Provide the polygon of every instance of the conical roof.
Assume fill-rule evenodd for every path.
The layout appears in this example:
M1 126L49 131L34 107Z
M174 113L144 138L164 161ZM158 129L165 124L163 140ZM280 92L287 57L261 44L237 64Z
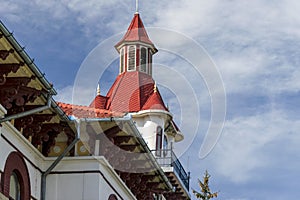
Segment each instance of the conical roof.
M142 21L140 17L139 13L135 13L133 18L130 24L126 33L122 39L120 39L122 40L115 45L115 46L119 51L119 47L124 43L129 42L142 42L151 45L154 50L157 51L157 50L151 40L150 40Z

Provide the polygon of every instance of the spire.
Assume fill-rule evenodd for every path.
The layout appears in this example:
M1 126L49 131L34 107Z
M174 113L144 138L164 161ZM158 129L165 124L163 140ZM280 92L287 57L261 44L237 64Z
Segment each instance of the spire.
M100 85L98 82L97 89L97 96L101 94Z
M116 44L115 47L119 52L120 50L124 43L140 42L143 43L150 45L153 52L153 54L157 52L157 50L151 40L150 40L143 23L138 12L136 13L135 13L133 18L131 22L125 35L124 36L121 40L121 41ZM139 1L137 0L136 0L137 2Z
M157 91L157 89L156 80L154 83L154 87L153 90L155 94Z

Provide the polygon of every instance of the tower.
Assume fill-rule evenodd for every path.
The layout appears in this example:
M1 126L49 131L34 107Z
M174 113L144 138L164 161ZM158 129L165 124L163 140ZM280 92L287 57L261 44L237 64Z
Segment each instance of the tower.
M182 141L184 137L176 124L173 120L173 115L166 106L155 82L152 76L152 72L154 71L152 63L154 54L158 52L155 46L149 37L142 21L139 13L136 12L124 36L115 46L116 49L119 54L119 72L113 84L106 95L102 96L99 92L93 101L89 106L98 109L103 109L115 112L128 113L132 118L136 127L140 133L148 147L156 158L158 163L165 167L165 173L168 174L170 179L175 180L178 193L174 193L166 195L171 198L172 195L184 195L189 196L188 192L189 184L189 175L185 171L173 151L174 143Z
M92 107L113 111L130 113L135 121L138 129L139 129L151 150L157 151L156 155L161 155L160 150L173 148L173 143L183 140L183 136L172 119L172 115L169 111L164 102L152 76L152 58L154 54L158 52L155 46L149 37L142 21L139 13L136 12L124 36L115 46L115 47L119 54L119 73L106 96L103 96L98 93L94 100L90 105Z

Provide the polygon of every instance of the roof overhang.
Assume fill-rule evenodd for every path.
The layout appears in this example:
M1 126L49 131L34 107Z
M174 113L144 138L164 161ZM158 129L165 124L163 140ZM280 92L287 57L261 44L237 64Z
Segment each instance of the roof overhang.
M31 59L25 51L16 40L11 32L9 31L0 20L0 95L1 97L0 104L6 109L7 113L1 118L0 123L8 121L18 130L22 133L24 137L30 141L33 146L42 151L45 156L48 156L49 151L55 142L58 135L63 136L65 144L69 140L73 139L75 135L74 132L69 125L70 121L63 111L59 108L51 96L57 94L51 83L49 83L43 74L34 63L34 59ZM54 134L49 132L56 132Z
M121 48L125 46L132 45L138 45L136 44L140 45L145 46L151 49L153 55L154 54L159 51L158 50L153 44L146 43L141 41L124 41L121 43L117 43L119 44L115 45L115 49L120 53Z
M114 168L120 176L129 187L134 187L132 182L137 178L143 177L140 184L142 184L142 180L144 180L146 189L153 187L153 190L157 190L161 189L166 190L172 190L172 185L158 163L139 132L130 115L123 116L125 117L97 118L86 118L76 119L76 123L79 128L82 142L92 155L106 157L108 161Z

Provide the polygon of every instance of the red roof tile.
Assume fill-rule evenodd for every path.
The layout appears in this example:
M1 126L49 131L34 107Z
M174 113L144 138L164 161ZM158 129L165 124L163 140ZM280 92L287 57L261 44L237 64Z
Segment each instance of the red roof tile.
M151 96L149 97L147 101L144 105L142 109L143 110L157 109L160 110L168 111L168 110L165 105L159 92L160 91L155 91L157 92L153 92Z
M127 72L119 75L110 89L107 95L108 99L106 109L113 111L124 112L137 112L143 110L150 109L154 109L167 110L164 104L160 94L157 90L156 94L153 89L154 89L154 81L150 75L140 72L136 71L134 72Z
M113 111L126 112L135 112L140 111L152 93L153 89L154 82L151 76L141 72L136 71L132 72L127 72L119 75L116 79L113 85L110 89L107 95L108 99L106 108Z
M100 95L97 95L90 105L88 106L90 107L100 109L105 109L106 107L106 103L108 98L104 96Z
M138 13L136 13L133 18L130 24L126 33L120 42L115 45L116 48L118 48L121 44L125 42L129 42L138 41L146 43L152 45L154 49L155 48L153 44L149 38L142 21Z
M103 109L99 109L85 106L69 104L60 102L57 102L57 105L69 116L74 116L78 118L99 118L116 117L120 117L124 116L124 113L116 112L111 111Z

